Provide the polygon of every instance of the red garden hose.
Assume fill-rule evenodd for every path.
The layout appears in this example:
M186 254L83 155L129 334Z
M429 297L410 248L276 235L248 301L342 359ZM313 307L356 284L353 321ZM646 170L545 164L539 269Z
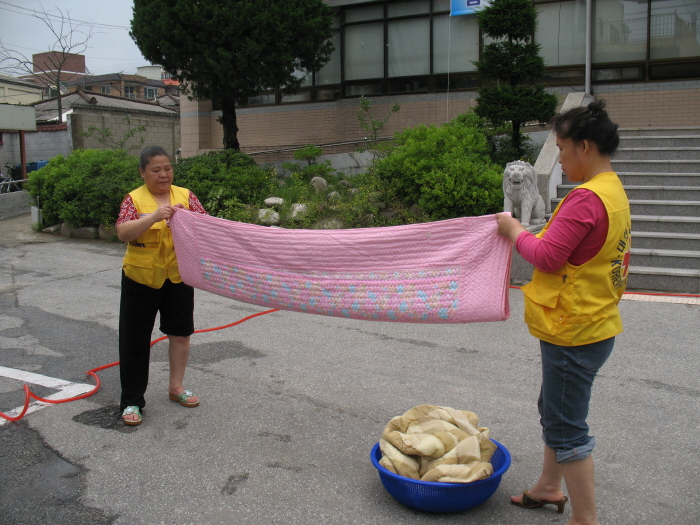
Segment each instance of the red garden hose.
M92 391L73 397L57 400L51 400L40 397L32 393L27 385L24 385L25 399L23 410L17 417L11 417L4 413L0 412L0 417L12 422L22 419L26 413L32 398L38 401L46 403L55 404L70 402L89 397L96 393L100 389L101 382L96 372L118 365L119 361L105 365L87 371L87 375L91 376L95 379L96 385ZM193 333L203 333L228 328L236 325L258 316L278 311L280 309L272 309L248 316L230 324L219 327L197 330ZM651 293L641 292L625 292L625 295L647 295L658 296L681 297L689 297L700 298L700 295L694 294ZM163 336L151 342L151 346L167 338L167 336ZM516 289L520 289L520 287L511 285L510 288Z
M95 380L95 388L89 392L83 394L68 398L56 400L52 400L40 397L31 392L28 385L24 384L25 398L23 409L19 415L15 417L8 416L8 415L0 411L0 417L12 422L16 422L24 417L29 407L30 401L32 398L38 401L51 404L56 404L65 403L82 399L92 396L100 389L101 382L96 372L118 365L118 361L113 363L101 366L87 371L87 375L92 376ZM256 313L229 324L213 328L197 330L193 333L203 333L228 328L237 325L255 317L274 312L280 309L272 309L265 311ZM151 342L151 346L167 338L169 336L163 336Z

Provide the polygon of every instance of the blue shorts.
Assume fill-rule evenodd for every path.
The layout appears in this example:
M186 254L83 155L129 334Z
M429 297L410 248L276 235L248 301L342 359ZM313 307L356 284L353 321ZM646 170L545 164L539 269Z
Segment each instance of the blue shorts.
M586 422L588 414L593 382L598 371L610 356L614 345L615 337L595 343L570 347L556 345L540 340L542 363L542 383L538 405L545 444L556 452L557 463L563 463L583 459L590 455L595 445L595 437L588 435L589 428Z

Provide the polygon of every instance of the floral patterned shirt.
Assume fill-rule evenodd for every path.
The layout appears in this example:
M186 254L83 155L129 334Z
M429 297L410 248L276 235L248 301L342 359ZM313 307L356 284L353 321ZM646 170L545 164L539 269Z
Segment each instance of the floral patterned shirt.
M121 205L116 225L118 225L132 220L136 220L140 218L140 216L130 195L127 194ZM208 214L195 194L190 191L188 200L189 210L198 213L206 215Z

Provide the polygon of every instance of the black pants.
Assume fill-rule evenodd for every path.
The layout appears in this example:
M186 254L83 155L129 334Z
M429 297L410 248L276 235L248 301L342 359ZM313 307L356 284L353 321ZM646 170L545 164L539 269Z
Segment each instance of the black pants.
M120 377L122 391L120 405L120 411L129 406L144 407L149 374L150 345L156 314L160 311L160 331L168 335L188 337L194 332L193 310L194 306L194 289L183 283L173 283L168 279L160 289L155 289L136 282L122 274L119 328L119 343Z

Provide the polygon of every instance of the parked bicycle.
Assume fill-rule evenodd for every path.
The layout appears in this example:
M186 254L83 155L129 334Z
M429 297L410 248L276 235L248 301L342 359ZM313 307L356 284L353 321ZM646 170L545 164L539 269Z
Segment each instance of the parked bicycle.
M20 178L21 176L21 172L20 165L16 164L15 165L6 162L5 169L6 167L6 173L0 173L0 193L7 193L17 191L21 191L23 182Z

